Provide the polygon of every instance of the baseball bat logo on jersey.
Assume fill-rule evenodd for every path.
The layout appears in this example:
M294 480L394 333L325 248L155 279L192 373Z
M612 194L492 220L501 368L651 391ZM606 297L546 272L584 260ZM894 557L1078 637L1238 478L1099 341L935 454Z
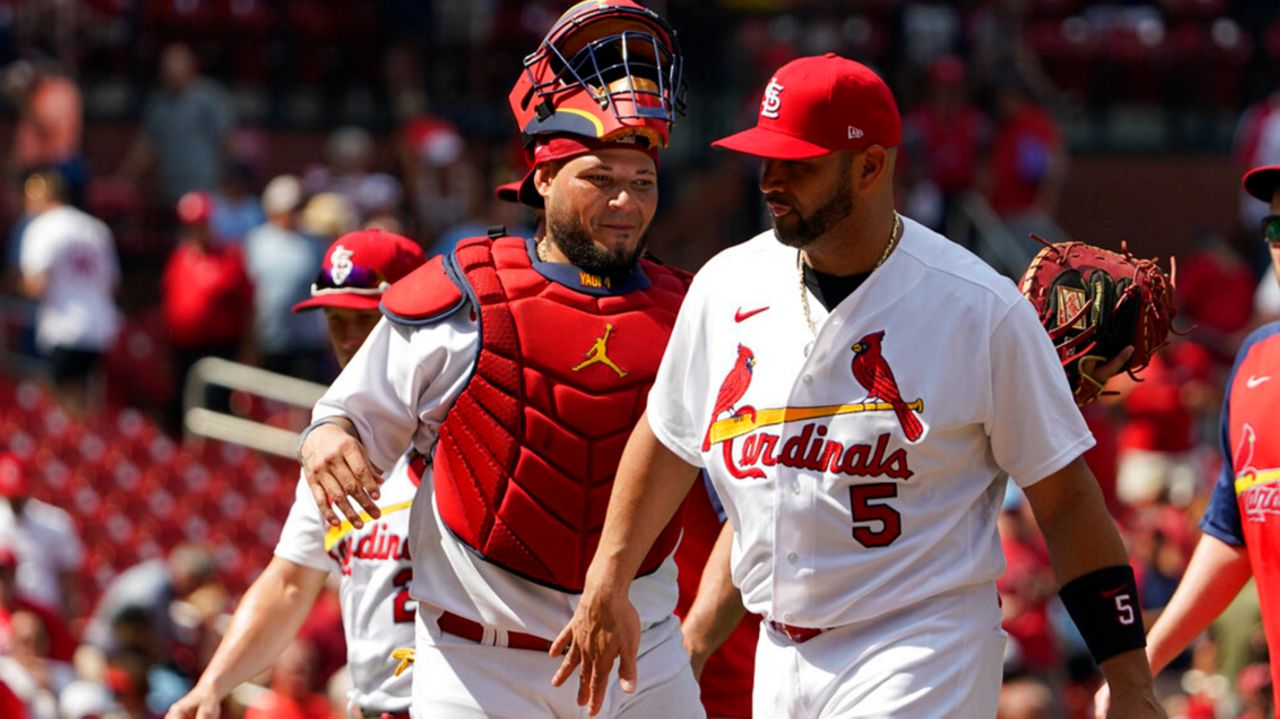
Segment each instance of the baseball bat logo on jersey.
M912 477L904 448L888 451L891 435L883 432L871 443L846 444L827 437L828 427L813 420L844 415L871 412L894 412L909 444L918 442L926 430L917 415L925 408L922 398L907 403L902 397L895 378L881 351L884 331L866 335L853 346L852 374L868 393L865 401L853 403L807 407L756 408L750 405L739 405L750 384L756 363L755 353L739 343L737 358L722 383L713 407L702 449L709 452L715 444L721 445L726 469L736 479L763 479L767 475L758 466L782 465L856 476L887 476L904 480ZM787 437L756 430L789 422L807 422ZM748 435L741 445L741 453L735 456L734 439ZM731 412L730 417L719 419L725 412Z

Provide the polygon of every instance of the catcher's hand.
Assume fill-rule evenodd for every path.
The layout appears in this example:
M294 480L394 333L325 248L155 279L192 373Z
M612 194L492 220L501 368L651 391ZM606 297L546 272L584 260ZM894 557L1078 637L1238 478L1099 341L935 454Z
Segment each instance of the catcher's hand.
M1172 262L1169 276L1153 260L1137 258L1122 245L1121 254L1079 242L1048 243L1037 237L1046 246L1033 259L1019 283L1022 294L1032 302L1057 351L1078 405L1084 406L1102 394L1106 379L1122 370L1133 376L1148 365L1157 350L1167 343L1176 309L1173 297Z

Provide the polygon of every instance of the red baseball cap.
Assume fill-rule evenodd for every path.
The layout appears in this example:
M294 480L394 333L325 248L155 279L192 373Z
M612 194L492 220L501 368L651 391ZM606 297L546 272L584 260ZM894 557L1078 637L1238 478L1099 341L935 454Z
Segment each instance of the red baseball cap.
M209 221L213 206L213 198L208 192L194 191L184 194L179 200L177 206L177 214L181 222L185 225L200 225Z
M15 454L11 452L2 452L0 456L0 497L10 498L29 495L30 490L26 469L21 459Z
M311 287L311 298L298 303L292 308L294 312L321 307L328 307L361 310L377 310L383 292L393 283L411 272L425 262L424 252L418 244L400 235L375 229L351 232L338 238L327 250L323 265Z
M530 168L521 182L515 197L517 202L539 209L544 209L543 198L537 191L534 181L534 175L537 168L544 163L571 158L606 149L630 149L643 152L657 163L657 147L648 144L648 138L642 135L632 134L604 141L584 136L570 135L556 135L539 137L533 149ZM500 186L496 191L500 199L509 199L503 194L505 186Z
M1255 168L1247 172L1243 177L1242 183L1245 190L1248 194L1263 202L1270 203L1276 190L1280 185L1280 165L1269 165Z
M841 150L862 150L872 145L895 147L901 143L901 121L898 108L891 91L881 78L867 66L832 53L795 59L781 67L770 80L764 91L757 126L713 142L713 146L769 159L810 159Z

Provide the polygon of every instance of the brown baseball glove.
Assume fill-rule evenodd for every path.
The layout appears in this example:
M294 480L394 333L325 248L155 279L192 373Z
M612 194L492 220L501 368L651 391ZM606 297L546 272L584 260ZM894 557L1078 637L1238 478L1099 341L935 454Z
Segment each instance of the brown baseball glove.
M1167 342L1176 310L1173 294L1173 258L1168 276L1153 260L1136 258L1123 243L1120 254L1080 242L1050 243L1035 237L1046 246L1033 259L1019 283L1021 292L1035 307L1057 351L1079 406L1084 406L1102 394L1106 380L1119 371L1127 371L1132 378L1149 364L1155 352ZM1131 346L1132 354L1122 359Z

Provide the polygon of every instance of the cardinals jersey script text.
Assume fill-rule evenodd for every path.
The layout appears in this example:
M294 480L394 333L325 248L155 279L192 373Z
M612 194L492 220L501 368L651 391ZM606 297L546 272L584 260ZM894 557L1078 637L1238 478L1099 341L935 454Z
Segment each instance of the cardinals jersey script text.
M649 421L660 440L687 462L706 467L734 525L733 576L749 609L783 623L822 629L874 618L946 593L992 584L1003 568L995 522L1007 476L1026 486L1060 469L1093 444L1051 346L1032 309L1011 282L950 241L907 219L901 244L883 265L828 315L816 298L809 298L818 332L814 338L805 322L796 274L796 250L780 245L770 231L718 255L698 275L684 304L649 402Z
M416 604L409 595L413 573L408 538L411 502L418 488L410 478L407 459L402 458L382 483L379 505L383 512L381 519L368 521L358 531L346 522L340 528L329 528L322 519L304 479L299 482L295 500L275 551L276 556L309 567L335 573L340 577L340 602L353 686L353 701L358 705L392 709L407 708L411 697L411 673L393 676L398 662L390 657L395 648L413 647Z

